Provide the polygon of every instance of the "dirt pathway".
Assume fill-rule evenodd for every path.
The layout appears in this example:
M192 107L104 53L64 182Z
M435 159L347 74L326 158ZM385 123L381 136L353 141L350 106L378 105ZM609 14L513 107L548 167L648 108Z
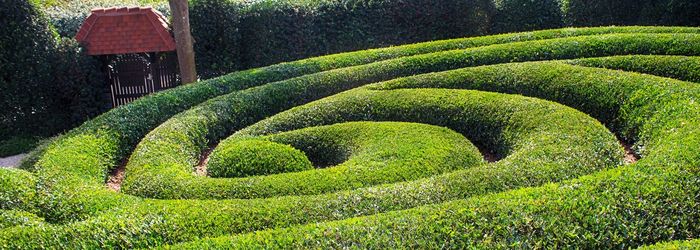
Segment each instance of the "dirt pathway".
M27 154L18 154L20 155L16 155L3 158L0 158L0 167L5 167L14 168L18 167L21 160L25 158Z

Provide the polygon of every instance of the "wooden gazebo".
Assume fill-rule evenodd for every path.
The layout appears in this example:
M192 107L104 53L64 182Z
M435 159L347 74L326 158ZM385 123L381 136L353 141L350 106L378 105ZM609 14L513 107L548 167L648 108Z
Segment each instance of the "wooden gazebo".
M87 54L99 57L105 71L114 107L128 103L140 97L159 90L173 87L179 84L180 80L177 68L176 46L166 18L159 12L150 7L123 7L121 8L103 8L93 9L77 33L76 40L86 48Z

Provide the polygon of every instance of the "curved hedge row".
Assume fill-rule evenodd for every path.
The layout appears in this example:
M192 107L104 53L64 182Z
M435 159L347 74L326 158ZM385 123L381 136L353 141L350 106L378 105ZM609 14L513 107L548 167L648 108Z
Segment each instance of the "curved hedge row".
M552 246L576 246L593 248L634 246L671 238L693 238L700 233L695 225L700 218L695 197L700 179L696 174L700 165L698 122L700 104L694 101L700 96L700 88L694 84L655 77L625 73L612 74L603 70L563 66L560 75L552 77L552 67L544 67L543 63L535 63L533 67L494 68L507 75L515 68L517 76L532 75L541 78L539 82L527 77L513 77L509 83L498 83L487 88L506 88L513 92L525 92L545 86L551 89L550 81L559 82L560 91L535 91L539 97L560 98L557 93L573 95L599 105L614 104L614 108L621 110L615 117L622 126L623 135L642 138L637 144L645 147L644 156L638 163L599 172L570 181L450 202L442 204L339 221L265 231L235 236L210 239L178 246L178 248L275 246L281 248L298 247L422 248L443 247L455 248L472 247L515 247L534 248ZM413 87L473 87L486 83L459 80L443 86L438 73L408 83L424 82ZM592 99L590 93L608 93L580 87L605 87L613 85L624 93L623 98L608 94L604 98ZM598 78L592 77L587 71L600 73ZM286 121L293 123L295 117L291 116ZM533 74L539 68L544 74ZM397 86L406 87L402 81Z
M367 174L379 180L356 183L355 174L364 175L357 167L353 167L352 175L344 172L345 168L343 164L329 169L330 173L316 171L258 177L229 179L197 177L191 175L192 165L173 161L182 156L187 150L183 143L169 141L156 149L144 149L143 143L136 152L154 152L171 156L164 161L165 156L158 158L149 158L150 162L143 162L131 157L124 186L125 192L145 197L165 197L169 199L246 198L256 198L286 195L309 195L360 187L359 185L373 185L397 181L389 179L382 180L381 175ZM520 126L537 131L549 131L545 127L546 120L533 119L527 126L519 125L507 132L503 131L511 121L499 121L506 118L490 118L494 120L481 120L476 117L491 113L495 113L498 109L462 114L458 110L470 108L476 110L482 106L476 107L460 107L451 109L447 106L440 108L430 106L430 100L419 99L411 105L393 101L396 99L414 100L410 94L384 98L376 97L374 101L372 94L353 93L349 101L344 94L330 101L338 106L309 107L313 111L324 110L332 111L332 117L338 118L337 122L343 122L342 118L351 120L353 116L368 117L372 120L391 120L419 122L451 127L455 130L467 135L473 142L488 142L487 147L498 149L497 154L504 155L510 153L517 154L517 141L530 144L531 148L545 147L538 143L537 138L558 137L553 135L547 136L540 134L519 135ZM178 134L165 134L157 135L151 134L144 141L154 137L159 139L172 138L183 138ZM556 125L561 118L575 119L560 113L554 113L563 118L545 117ZM220 126L233 127L235 123L225 123L225 121L242 120L243 116L234 116L239 119L226 119ZM469 127L478 125L480 134L468 133ZM575 140L575 135L557 135L561 138ZM323 111L314 113L317 119L322 119ZM309 117L302 117L294 121L308 121ZM440 117L455 120L450 123L441 120ZM400 157L410 161L421 161L410 157ZM433 168L432 164L422 163L422 167ZM420 111L420 107L430 110L430 114ZM138 180L136 190L130 180ZM412 112L422 114L418 117L410 116ZM450 96L445 96L443 101L448 102ZM610 151L598 148L599 153ZM599 164L591 159L587 159L592 164ZM371 106L372 110L362 109L366 106ZM187 120L186 125L197 124ZM455 162L468 163L457 158ZM412 93L427 98L431 96ZM515 160L527 163L525 159ZM188 132L180 127L180 132ZM552 138L546 143L554 143ZM344 111L341 107L345 107L349 110ZM265 105L255 106L259 109ZM485 139L481 136L492 136ZM415 162L407 165L417 165ZM510 111L504 108L503 112ZM404 179L411 180L417 177ZM206 126L193 126L201 128ZM609 163L598 165L604 166ZM290 96L296 95L292 92Z
M211 153L211 160L207 162L206 175L213 177L221 177L225 178L275 174L279 173L294 172L313 169L314 167L304 153L288 145L276 143L271 141L261 140L241 140L230 143L218 145L216 149Z
M636 53L681 54L700 54L700 36L689 35L683 39L683 35L642 34L615 34L609 35L564 38L486 46L463 50L456 50L406 57L299 77L237 92L217 98L185 112L162 124L142 140L129 161L123 189L127 193L140 196L167 199L192 198L249 198L268 197L274 193L257 193L251 185L267 187L273 185L262 180L220 179L198 178L190 174L191 167L199 158L199 154L209 141L246 126L257 120L291 107L364 84L417 73L445 70L461 67L501 62L556 59ZM604 116L601 120L608 121Z
M126 158L138 141L149 131L173 115L215 96L254 86L302 75L333 69L369 63L388 59L439 51L443 51L519 41L527 41L551 38L614 33L658 33L663 34L698 33L700 29L693 28L645 27L606 27L602 28L568 29L531 32L440 41L320 57L239 72L195 84L161 92L138 100L130 105L117 108L94 119L34 151L23 165L25 169L42 169L36 174L43 177L42 186L50 188L39 203L42 207L42 216L51 221L76 220L120 204L127 204L134 200L127 197L116 197L110 192L103 190L103 182L107 177L107 173ZM75 185L83 186L81 193L75 193ZM87 204L98 200L99 204ZM89 198L102 196L98 199Z
M637 72L673 78L676 79L700 83L700 57L692 56L670 56L648 55L632 55L630 56L619 56L611 57L591 58L572 60L567 62L576 65L605 68Z
M420 124L388 123L346 123L328 126L309 128L262 138L270 141L289 145L301 149L319 165L319 169L288 173L280 173L275 175L233 179L241 186L221 184L215 186L233 193L254 193L262 197L262 193L269 192L270 196L317 194L378 185L382 184L419 179L477 165L482 162L480 152L464 137L451 131ZM252 160L268 158L267 152L259 151L258 155L251 155L248 159ZM218 147L238 144L242 139L222 141ZM332 167L321 167L333 162ZM209 190L210 194L219 190ZM167 175L167 171L163 171L162 175ZM192 185L188 188L197 188Z
M636 27L613 27L608 28L574 29L543 31L442 41L327 56L234 73L197 84L184 86L176 89L161 92L146 98L142 98L131 105L115 109L89 122L65 135L30 155L29 159L40 159L39 164L34 165L32 160L24 164L25 169L40 168L38 175L43 176L42 186L50 187L49 194L42 196L47 200L41 202L43 216L50 221L75 220L119 204L128 203L134 199L126 197L115 197L111 192L104 190L102 183L107 177L107 172L122 161L144 134L173 115L214 96L253 86L315 72L393 58L431 52L511 42L593 34L618 33L654 33L699 32L696 28ZM76 194L74 190L76 185L83 186L82 193ZM97 200L100 204L85 204ZM103 196L98 199L86 198L94 196ZM71 166L68 170L64 166Z
M0 229L0 245L10 248L52 246L61 248L138 248L191 241L189 247L437 247L483 246L633 247L660 241L692 238L700 233L692 225L699 220L693 195L699 181L695 174L699 154L697 152L698 84L637 73L573 65L583 56L609 62L625 60L627 69L662 74L681 71L682 65L658 68L629 66L653 58L623 55L651 54L660 60L700 54L698 35L673 31L695 32L695 29L668 28L567 29L541 32L461 39L330 56L237 73L147 97L121 107L51 142L44 150L36 152L37 164L29 168L33 172L0 170L3 228ZM382 185L371 186L361 181L358 186L345 185L342 178L302 183L291 177L308 171L245 178L207 178L194 175L202 150L235 132L229 142L251 137L289 144L301 150L315 163L326 168L309 171L322 172L368 160L367 163L345 168L349 171L336 176L350 176L365 169L386 173L396 168L419 171L380 175ZM224 186L206 186L210 179L220 179L223 184L249 178L280 180L270 187L250 185L257 192L238 197L269 197L259 199L156 200L105 189L108 172L129 154L124 191L134 187L149 188L148 192L179 197L226 198ZM482 152L495 154L497 162L480 165L474 147L460 137L455 144L438 143L413 130L428 126L402 123L341 123L354 121L407 121L441 125L467 136ZM443 157L450 170L426 169L422 150L397 150L427 143L452 153L466 149L467 158ZM378 141L392 133L419 143L363 151L348 159L351 142L368 142L361 139L378 138L368 145L386 146L390 141ZM629 165L621 165L621 147L600 121L625 141L634 142L641 161ZM159 177L147 171L160 167L182 173L183 179L157 179L160 183L141 183L140 177ZM296 190L285 182L317 184L325 188ZM498 94L458 89L474 89L519 95ZM530 60L575 59L566 61L524 62ZM174 185L193 190L172 192ZM645 31L647 33L607 34L600 33ZM446 134L456 135L448 129L431 127ZM648 34L648 32L671 32L672 34Z
M79 245L106 244L103 246L142 246L157 243L162 240L173 241L192 240L199 235L218 235L321 220L350 217L365 213L370 214L460 197L476 195L521 186L537 185L551 181L569 178L620 164L621 151L614 138L607 130L594 120L569 108L552 103L516 96L465 91L457 93L438 90L419 91L396 91L387 95L401 95L410 102L397 106L391 105L401 99L377 97L372 99L386 102L386 114L405 115L404 120L453 121L449 125L462 130L473 128L477 131L499 130L490 133L494 135L503 134L492 138L491 144L501 143L508 146L505 150L511 155L493 166L471 167L467 165L457 165L465 170L411 182L402 182L378 188L373 187L344 192L313 196L293 196L256 200L237 200L205 201L199 200L161 201L145 200L141 203L125 204L116 210L86 221L53 228L49 227L10 230L0 234L0 239L28 238L27 244L58 245L69 248ZM374 91L339 97L340 102L363 100ZM415 117L413 110L430 111L428 117ZM496 112L504 115L488 120L482 115ZM127 232L133 236L124 243L118 236ZM180 228L179 233L163 235L171 227ZM350 104L348 112L367 112ZM201 218L216 218L205 224L196 225ZM119 220L123 228L115 227L114 220ZM530 118L546 114L535 122ZM460 164L460 160L450 160L446 162ZM409 156L416 152L404 151ZM550 155L563 155L553 159ZM558 122L550 123L552 117ZM489 176L499 176L491 180ZM426 100L427 95L434 98Z
M125 221L124 223L128 225L138 225L146 223L146 221L151 221L154 215L161 217L165 215L171 215L166 217L166 222L175 218L189 217L194 219L209 216L217 217L217 222L224 228L231 228L231 225L241 223L249 225L247 226L260 225L252 221L256 221L251 214L242 215L240 206L231 210L222 208L228 202L222 201L216 205L218 209L214 209L208 208L216 203L206 202L197 203L177 202L173 203L167 202L168 205L156 205L153 203L146 203L143 208L139 207L135 207L131 213L140 213L138 211L150 211L145 215L141 213L142 219L133 221L134 219L128 221L124 218L130 218L136 215L127 216L115 214L106 216L96 221L91 221L91 223L84 223L70 224L67 229L62 227L51 231L44 240L48 240L57 237L56 234L63 235L67 237L79 235L81 239L104 239L106 244L112 241L106 241L112 238L108 232L115 232L113 231L107 231L107 233L94 233L104 231L94 230L100 228L111 228L108 226L114 219L107 218L118 218ZM418 204L424 203L423 199L430 201L450 200L462 196L464 191L455 190L454 187L474 187L483 182L483 178L479 177L474 178L471 185L458 180L464 180L464 176L475 176L470 172L466 172L469 174L459 175L453 175L452 182L447 182L439 181L430 185L424 181L420 181L412 185L403 185L396 189L380 190L367 190L363 196L361 191L358 196L348 196L340 193L336 199L338 203L332 202L330 204L338 204L339 208L344 207L347 209L348 201L352 201L357 202L359 197L365 197L361 203L351 203L358 206L352 206L348 213L351 214L356 214L358 207L366 207L369 213L374 210L376 205L379 200L376 200L377 194L388 195L385 202L389 202L386 207L389 208L397 206L396 201L400 204L404 202L408 203L408 207L412 207L411 203L418 202ZM287 220L290 218L298 218L291 214L285 214L294 211L302 210L305 215L309 217L309 210L315 210L309 208L314 206L318 210L332 209L332 206L327 202L332 199L328 197L337 197L334 195L327 195L312 199L312 203L301 204L295 199L282 199L276 198L262 204L256 204L251 206L268 207L267 211L276 210L272 207L279 207L276 213L282 213L286 215L279 214L273 217L279 220ZM661 78L657 78L631 74L638 77L630 78L630 74L620 72L612 80L602 81L607 83L611 86L616 86L623 83L629 85L634 85L642 82L642 86L647 85L657 85L658 83L668 81ZM530 68L522 68L519 72L522 74L536 72L535 70L539 69L541 73L538 75L542 78L538 84L545 84L541 81L545 81L549 78L547 75L549 68L539 64L546 64L546 63L531 64ZM590 69L594 72L588 72L588 74L580 74L580 79L591 81L590 83L582 82L582 86L598 83L596 77L607 76L611 73L606 70L600 70ZM560 83L561 89L567 89L567 84L570 84L565 77L581 69L580 67L568 66L556 63L565 69L560 72L560 77L564 79ZM421 191L425 188L434 192L429 192L435 195L430 198L425 197L421 198L417 202L411 193L400 195L395 191L404 192L407 190L414 190L424 195L426 194ZM533 89L539 82L526 79L520 85L526 86L519 86L515 84L505 84L505 86L514 86L518 89ZM149 233L160 228L164 228L173 227L168 223L160 221L150 223L157 223L150 229L138 228L138 230L148 230ZM248 218L247 222L234 222L238 220L224 219L224 218ZM38 237L36 232L28 231L19 235L31 235L35 238ZM509 184L509 181L499 180L497 183L491 184L495 187L502 185L501 181ZM508 169L504 169L504 173L519 173L519 171L515 171ZM269 220L269 211L262 215L265 221ZM502 72L507 75L513 69L505 68ZM585 97L590 90L584 90L579 96ZM195 227L190 229L202 233L203 228L198 229ZM676 81L671 81L665 85L680 84ZM42 244L56 244L56 241L47 241ZM13 238L18 236L17 232L6 237ZM499 66L489 66L487 67L479 67L484 69L495 68ZM285 209L284 206L291 206L297 209ZM527 87L526 83L534 83L532 87ZM119 232L126 229L111 229ZM186 207L189 209L176 209L179 207ZM571 91L581 88L568 88ZM179 236L182 237L194 237L191 235ZM542 155L543 157L550 158L550 155ZM319 214L310 217L314 218L318 218ZM545 96L547 95L541 92L541 95ZM281 204L288 204L280 207ZM446 193L448 197L443 197ZM498 76L496 79L503 78ZM543 171L544 174L549 171ZM317 204L317 207L311 204ZM153 214L148 217L147 214ZM276 223L281 223L281 221L277 221ZM513 67L519 66L514 64ZM299 215L300 218L305 216ZM442 185L434 185L440 183ZM597 89L592 90L597 92ZM174 221L169 222L174 224ZM293 222L285 222L288 223L295 223ZM274 206L271 204L278 204ZM185 212L180 210L187 210ZM495 169L501 169L500 167ZM305 209L300 208L305 207Z

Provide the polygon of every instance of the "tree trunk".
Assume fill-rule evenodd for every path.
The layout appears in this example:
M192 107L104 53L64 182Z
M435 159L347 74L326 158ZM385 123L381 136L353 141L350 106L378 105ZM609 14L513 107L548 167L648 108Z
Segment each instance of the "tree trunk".
M173 25L180 73L183 84L191 83L197 81L197 76L196 72L193 45L193 41L190 30L189 20L188 1L186 0L169 0L169 4L173 15Z

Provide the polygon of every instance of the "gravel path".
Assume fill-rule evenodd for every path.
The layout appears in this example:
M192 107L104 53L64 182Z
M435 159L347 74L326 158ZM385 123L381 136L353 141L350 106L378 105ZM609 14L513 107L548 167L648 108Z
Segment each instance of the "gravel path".
M20 162L26 155L27 154L18 154L20 155L16 155L4 158L0 158L0 167L9 167L13 168L18 166Z

